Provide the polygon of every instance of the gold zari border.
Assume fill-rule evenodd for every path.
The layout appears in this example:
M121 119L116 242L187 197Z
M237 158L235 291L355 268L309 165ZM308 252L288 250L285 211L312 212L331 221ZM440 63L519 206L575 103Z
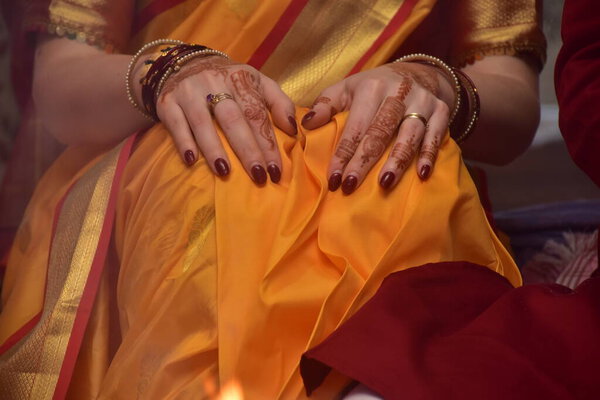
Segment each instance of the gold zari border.
M312 0L307 4L275 51L261 69L264 74L277 81L296 104L309 105L318 95L322 89L331 85L350 72L352 68L369 49L393 18L404 2L396 0L373 0L355 1L351 0L331 1L320 1ZM332 24L331 21L343 21L339 24Z
M104 156L74 184L65 199L58 219L50 253L45 300L40 320L27 336L0 357L0 398L41 400L52 399L61 370L74 323L102 231L118 159L123 146L119 145Z

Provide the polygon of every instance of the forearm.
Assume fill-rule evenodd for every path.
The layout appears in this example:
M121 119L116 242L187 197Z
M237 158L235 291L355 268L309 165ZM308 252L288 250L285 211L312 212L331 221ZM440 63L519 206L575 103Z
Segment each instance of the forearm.
M91 144L110 145L118 142L139 129L149 126L151 122L133 108L128 99L125 88L124 78L131 56L118 54L107 54L83 44L63 39L49 39L38 46L34 76L33 94L37 109L44 125L57 139L67 144ZM134 90L139 91L137 83Z
M531 143L539 122L539 98L537 88L537 73L522 61L511 57L495 57L497 60L489 60L491 67L487 65L469 66L464 70L473 81L479 92L481 103L481 111L476 130L471 135L461 146L465 158L492 164L500 165L509 163L525 151ZM486 62L486 58L479 63Z

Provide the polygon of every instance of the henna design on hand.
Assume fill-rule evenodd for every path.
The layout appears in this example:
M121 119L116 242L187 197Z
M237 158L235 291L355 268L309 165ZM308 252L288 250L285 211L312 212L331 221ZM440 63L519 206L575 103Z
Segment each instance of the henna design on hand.
M350 138L352 139L342 139L339 144L335 154L342 162L345 165L350 161L359 145L361 140L361 134L362 133L358 132Z
M254 74L244 69L241 69L231 74L230 79L235 91L237 100L242 103L244 115L248 121L259 126L259 133L268 143L271 150L275 148L275 139L270 127L270 123L264 99L258 88L260 84L260 76Z
M393 135L395 134L406 109L404 101L406 97L412 89L413 82L409 77L404 76L396 95L385 99L381 107L375 116L374 120L367 130L363 146L363 154L361 157L362 167L370 163L371 159L381 157Z
M420 152L420 158L424 158L428 160L433 164L434 163L437 156L437 152L439 147L439 141L436 137L433 142L431 144L427 144L423 146Z
M408 165L411 161L416 150L417 143L416 138L414 134L405 142L396 143L392 149L390 157L396 160L395 165L396 169L404 171Z
M318 96L314 101L311 107L312 108L316 105L320 103L329 105L331 101L331 98L323 96Z
M338 110L334 107L330 105L331 101L331 98L323 96L318 96L313 103L311 107L312 108L313 108L318 104L325 104L330 106L330 119L336 114L338 113Z
M230 60L224 57L216 56L211 56L213 57L200 58L192 60L183 66L178 72L173 74L167 78L164 86L160 95L160 100L163 101L166 95L177 88L182 81L190 77L206 71L210 71L216 76L222 76L224 81L228 74L228 67L235 64Z
M394 63L389 65L390 69L397 74L404 77L410 77L420 86L437 97L439 98L440 86L437 74L434 68L419 64L407 63Z

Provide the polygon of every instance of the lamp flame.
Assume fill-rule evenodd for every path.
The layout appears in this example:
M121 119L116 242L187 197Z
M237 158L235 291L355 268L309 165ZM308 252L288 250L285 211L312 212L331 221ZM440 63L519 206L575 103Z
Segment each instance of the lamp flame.
M222 388L221 392L217 398L217 400L243 400L244 398L241 386L237 381L233 380L228 383Z

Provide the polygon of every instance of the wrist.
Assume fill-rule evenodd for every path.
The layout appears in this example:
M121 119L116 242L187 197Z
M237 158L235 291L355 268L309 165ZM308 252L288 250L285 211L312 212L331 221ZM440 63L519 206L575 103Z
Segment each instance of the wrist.
M456 106L456 102L457 98L455 89L452 83L447 75L443 71L436 67L428 65L422 65L426 68L434 72L438 80L438 86L439 90L436 96L441 100L448 106L449 110L453 110Z
M461 87L458 76L452 68L439 58L424 54L419 53L403 56L393 62L412 62L433 68L435 68L438 74L442 74L443 79L439 80L438 81L441 90L444 86L444 80L452 89L452 95L448 93L446 88L443 93L444 98L442 100L446 102L451 110L448 123L450 125L453 121L460 107L462 99L460 95Z
M132 94L137 104L143 104L142 91L142 83L149 69L150 65L148 62L156 58L158 54L154 53L141 56L136 63L132 71L132 77L131 82L132 90Z

